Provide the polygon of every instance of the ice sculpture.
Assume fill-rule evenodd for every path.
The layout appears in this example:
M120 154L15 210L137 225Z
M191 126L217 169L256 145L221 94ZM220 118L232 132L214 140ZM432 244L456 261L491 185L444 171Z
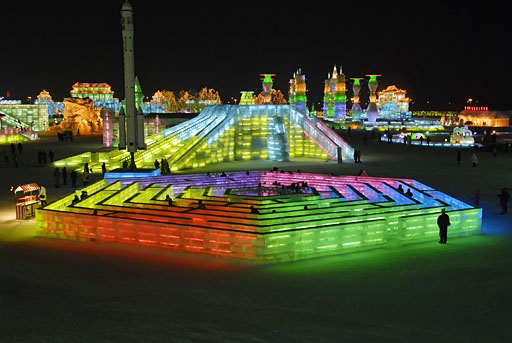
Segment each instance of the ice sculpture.
M72 131L74 135L79 134L102 134L102 120L99 109L94 108L94 102L88 98L67 98L64 102L64 117L60 124L52 127L48 130L51 132L55 132Z
M470 129L466 126L464 127L454 127L453 132L450 136L450 142L453 144L469 145L473 145L474 143L474 138Z

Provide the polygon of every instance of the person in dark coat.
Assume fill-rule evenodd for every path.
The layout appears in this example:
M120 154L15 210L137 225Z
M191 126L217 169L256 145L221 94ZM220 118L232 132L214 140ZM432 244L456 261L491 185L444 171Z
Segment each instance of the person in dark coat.
M461 160L461 154L460 149L457 153L457 164L460 164Z
M500 215L507 213L507 207L508 201L510 197L509 193L506 187L503 187L498 195L500 201L501 211Z
M168 206L173 206L173 199L168 195L170 194L167 194L165 199L168 203Z
M448 243L447 242L447 232L448 226L450 226L451 225L449 217L445 212L447 211L443 208L442 211L441 215L439 216L437 220L437 224L439 228L440 239L439 243L444 244Z
M53 176L54 176L54 178L55 188L59 188L60 177L60 173L58 168L55 168Z
M73 188L76 188L77 174L75 170L73 168L72 171L70 173L71 180L71 184Z
M63 167L62 172L63 185L67 185L67 172L66 167Z

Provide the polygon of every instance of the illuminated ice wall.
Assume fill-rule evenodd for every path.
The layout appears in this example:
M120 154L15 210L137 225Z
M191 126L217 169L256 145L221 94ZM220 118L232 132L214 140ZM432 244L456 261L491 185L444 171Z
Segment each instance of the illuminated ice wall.
M481 229L482 209L474 207L414 180L375 177L333 176L315 174L253 171L230 173L226 176L198 174L136 177L129 174L107 173L106 178L83 189L89 194L85 199L73 203L74 193L52 203L36 212L36 222L39 235L58 238L87 241L116 245L121 244L180 253L196 254L263 264L304 259L385 246L390 243L403 242L437 241L438 232L437 219L442 209L446 209L452 223L447 233L451 238L479 234ZM408 197L399 191L399 185L412 191L412 196ZM174 200L171 207L165 199L168 194ZM205 208L198 208L199 199Z
M341 147L343 160L351 160L353 156L353 148L323 122L294 109L289 105L220 105L208 106L195 118L146 138L147 149L135 152L135 161L138 168L152 168L155 160L166 159L172 171L203 167L211 164L231 161L260 159L280 161L304 157L309 158L337 160L338 147ZM67 166L71 168L81 168L86 161L95 173L101 171L101 163L105 162L108 170L120 167L125 160L129 160L130 154L124 151L116 150L96 156L86 153L55 162L55 166Z
M34 131L41 132L47 130L49 123L48 124L49 119L48 106L44 104L0 104L0 112L5 115L2 119L2 123L3 127L11 128L22 127L26 128L29 127Z

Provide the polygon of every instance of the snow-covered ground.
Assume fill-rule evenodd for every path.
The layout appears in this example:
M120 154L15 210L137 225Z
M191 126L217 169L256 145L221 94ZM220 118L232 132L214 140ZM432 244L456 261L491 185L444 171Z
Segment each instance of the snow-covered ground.
M284 163L257 161L211 166L209 171L270 169L275 166L285 170L355 175L364 168L369 175L412 178L469 203L476 189L480 190L483 219L482 235L448 240L448 245L440 245L436 241L350 253L345 255L267 266L254 266L188 256L159 253L127 248L114 248L98 244L33 237L34 220L15 221L14 198L8 187L30 182L46 183L50 202L71 191L70 185L54 189L52 180L53 166L37 166L37 149L53 149L56 159L101 148L99 137L76 137L73 142L57 142L56 137L43 137L38 142L25 144L19 169L0 160L0 287L1 341L10 342L262 342L469 342L500 342L512 339L509 321L512 310L512 228L511 213L501 216L497 195L502 186L512 187L512 153L493 156L491 152L477 152L481 164L473 169L470 160L472 149L462 148L462 164L456 165L457 148L436 148L379 142L371 134L353 131L349 134L342 132L344 138L362 152L362 164L302 160ZM93 175L92 182L101 176Z

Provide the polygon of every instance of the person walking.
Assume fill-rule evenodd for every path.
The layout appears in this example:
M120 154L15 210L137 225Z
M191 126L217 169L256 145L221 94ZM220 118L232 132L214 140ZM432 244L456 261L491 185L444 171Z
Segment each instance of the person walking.
M473 153L471 157L472 166L475 167L478 165L478 158L476 154L477 153Z
M105 174L107 171L105 162L103 162L102 165L102 176L104 179Z
M63 167L62 172L63 185L67 185L67 172L66 167Z
M457 153L457 164L459 165L461 161L461 153L460 149Z
M20 141L17 145L19 155L21 156L22 154L23 147L21 142Z
M52 164L54 157L54 152L51 150L49 150L48 156L49 154L50 161ZM46 158L45 161L46 163Z
M507 189L507 187L503 187L498 195L500 201L501 211L500 215L507 213L507 206L510 195Z
M76 188L77 174L75 170L73 168L71 172L70 171L71 182L71 186L74 188Z
M438 242L441 244L446 244L447 242L447 232L448 226L450 226L451 225L449 217L446 213L446 211L443 207L441 215L439 216L437 220L437 224L439 228L440 241Z

